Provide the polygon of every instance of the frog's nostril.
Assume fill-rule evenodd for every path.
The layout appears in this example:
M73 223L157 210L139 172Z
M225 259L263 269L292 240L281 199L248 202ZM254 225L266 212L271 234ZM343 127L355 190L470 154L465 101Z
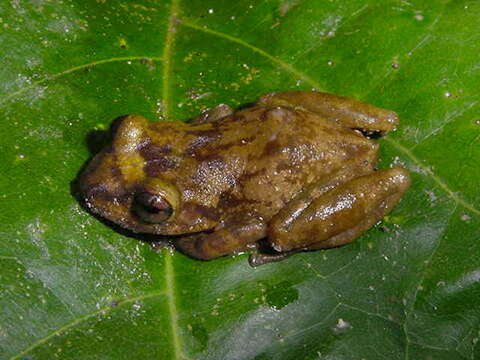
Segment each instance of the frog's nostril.
M133 210L144 222L151 223L160 223L169 219L173 212L173 209L169 202L163 197L159 195L146 192L140 192L135 195L133 203Z

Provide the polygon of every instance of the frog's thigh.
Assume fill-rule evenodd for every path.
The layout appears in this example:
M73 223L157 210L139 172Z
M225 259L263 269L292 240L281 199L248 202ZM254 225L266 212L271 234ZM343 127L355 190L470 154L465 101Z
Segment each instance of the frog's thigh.
M273 93L262 96L258 101L258 105L279 106L290 106L299 107L320 115L325 118L332 120L346 127L359 129L367 131L386 133L394 129L398 121L398 117L395 112L379 108L369 104L356 100L337 95L327 93L308 91L290 91L286 92Z
M266 226L263 222L256 220L244 221L246 222L232 224L211 233L201 233L177 240L175 244L181 251L192 257L203 260L208 260L223 256L240 252L246 250L248 244L254 243L266 236Z
M352 241L376 223L393 208L409 185L410 181L408 171L402 168L397 167L382 171L379 171L353 179L317 197L304 209L285 227L286 222L277 219L271 222L268 231L268 238L274 249L281 252L290 251L294 249L314 249L336 247ZM283 224L283 227L278 227L274 224ZM286 216L285 210L281 216Z

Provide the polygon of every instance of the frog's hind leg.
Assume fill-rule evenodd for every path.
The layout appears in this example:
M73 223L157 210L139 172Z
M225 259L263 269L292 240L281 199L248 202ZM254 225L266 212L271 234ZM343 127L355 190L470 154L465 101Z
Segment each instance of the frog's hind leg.
M295 199L273 218L269 225L268 236L269 241L274 249L279 252L287 252L297 249L309 250L336 247L350 242L369 229L393 208L410 184L409 174L405 169L397 167L386 170L379 171L348 181L314 198L308 203L302 202Z
M290 91L267 94L261 97L257 103L258 105L275 106L286 106L300 108L320 115L325 118L333 121L342 126L354 129L358 129L366 133L379 133L383 135L394 129L398 122L398 117L395 112L379 108L362 102L357 100L333 94L310 91Z
M175 242L175 246L184 253L192 257L203 260L209 260L226 255L237 254L246 250L260 239L265 237L267 228L265 223L256 219L249 219L251 220L239 221L238 220L210 233L201 233L179 239Z

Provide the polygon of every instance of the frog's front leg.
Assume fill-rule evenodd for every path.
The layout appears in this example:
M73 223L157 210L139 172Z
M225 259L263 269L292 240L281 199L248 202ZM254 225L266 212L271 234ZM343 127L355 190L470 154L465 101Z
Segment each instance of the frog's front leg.
M270 221L268 232L268 239L274 249L279 252L287 252L297 249L305 249L305 250L336 247L350 242L369 229L394 207L410 184L408 171L398 166L387 170L379 171L353 179L311 200L307 207L304 202L294 200Z
M259 105L276 106L286 106L302 108L311 112L318 114L327 119L334 121L340 125L346 127L353 129L359 129L365 132L378 132L383 135L394 129L398 122L398 116L395 112L379 108L369 104L353 99L333 94L310 91L290 91L267 94L261 97L257 102Z
M266 237L267 225L260 219L253 218L247 219L228 221L224 226L209 233L200 233L185 237L180 239L175 242L175 246L188 255L195 258L203 260L209 260L223 256L237 253L247 250L249 245L255 243L260 239Z
M210 122L214 122L222 118L233 114L233 110L229 106L224 104L221 104L211 109L209 109L203 112L198 116L190 121L189 123L196 125Z

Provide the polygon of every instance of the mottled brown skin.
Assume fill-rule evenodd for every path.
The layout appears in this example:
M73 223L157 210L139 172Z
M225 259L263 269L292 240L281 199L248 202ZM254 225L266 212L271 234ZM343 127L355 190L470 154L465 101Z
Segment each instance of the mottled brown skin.
M206 260L243 251L256 246L260 239L266 239L273 253L252 255L252 265L279 260L298 251L330 248L349 243L371 227L393 208L410 184L409 173L399 166L375 172L379 148L376 141L366 136L373 134L383 135L394 129L398 121L397 114L351 99L326 93L299 91L268 94L260 98L254 106L233 113L228 106L223 105L201 115L190 123L174 122L149 122L140 116L129 115L114 123L112 144L95 157L80 178L81 192L87 206L94 212L134 232L178 236L176 246L193 257Z

